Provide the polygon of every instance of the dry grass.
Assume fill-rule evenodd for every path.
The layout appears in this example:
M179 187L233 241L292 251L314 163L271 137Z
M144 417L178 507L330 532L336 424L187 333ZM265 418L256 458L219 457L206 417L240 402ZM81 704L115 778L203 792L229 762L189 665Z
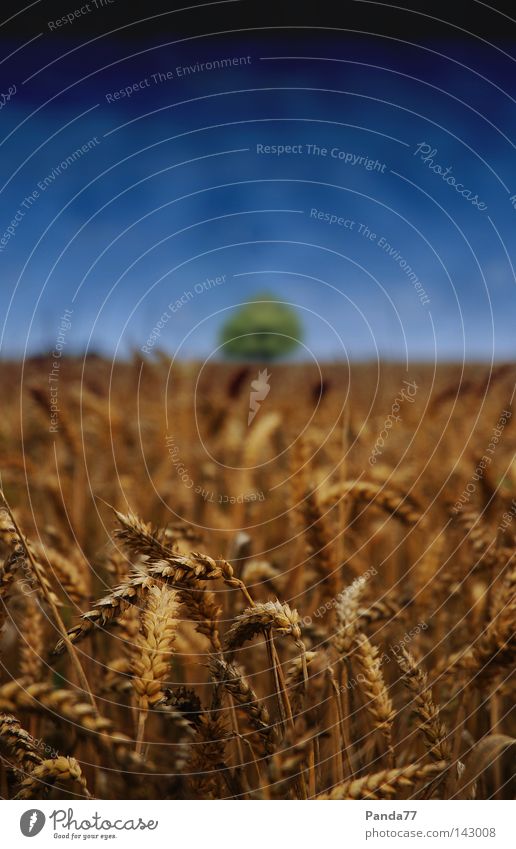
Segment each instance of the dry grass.
M361 367L326 366L322 393L315 368L271 366L271 392L249 428L247 422L252 366L174 366L172 393L166 358L112 366L98 359L62 364L59 387L60 423L58 434L49 432L45 361L26 363L21 402L6 405L0 425L0 472L5 502L0 511L0 650L0 779L3 798L244 798L252 799L511 798L514 794L514 668L516 657L516 573L513 559L516 523L516 436L511 408L516 368L466 370L417 368L409 376L397 366ZM418 386L372 460L372 452L404 378ZM3 365L4 394L20 381L19 365Z

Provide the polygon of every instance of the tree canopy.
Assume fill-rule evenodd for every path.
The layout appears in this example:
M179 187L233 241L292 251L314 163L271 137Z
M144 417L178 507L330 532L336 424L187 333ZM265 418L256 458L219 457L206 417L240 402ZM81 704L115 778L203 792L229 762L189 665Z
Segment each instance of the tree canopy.
M302 326L296 311L287 304L283 303L268 292L256 296L252 301L243 305L232 314L221 328L220 339L224 355L231 358L248 359L268 361L281 357L293 351L299 346L303 335Z

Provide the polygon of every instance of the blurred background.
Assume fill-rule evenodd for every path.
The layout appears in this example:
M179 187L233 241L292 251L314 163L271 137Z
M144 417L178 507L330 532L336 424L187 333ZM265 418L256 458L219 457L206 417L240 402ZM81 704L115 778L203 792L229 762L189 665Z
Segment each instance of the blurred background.
M505 360L514 358L514 228L516 221L514 28L499 3L497 12L473 2L446 11L447 24L428 18L421 3L416 11L388 9L382 3L349 3L338 14L326 3L305 12L287 4L279 10L244 2L202 4L183 13L154 3L132 14L121 2L98 0L79 6L41 2L13 13L0 29L1 78L0 356L10 359L47 353L59 342L62 353L126 357L135 351L152 356L160 349L180 359L220 358L221 328L240 304L270 295L291 306L301 323L303 344L288 354L295 360Z

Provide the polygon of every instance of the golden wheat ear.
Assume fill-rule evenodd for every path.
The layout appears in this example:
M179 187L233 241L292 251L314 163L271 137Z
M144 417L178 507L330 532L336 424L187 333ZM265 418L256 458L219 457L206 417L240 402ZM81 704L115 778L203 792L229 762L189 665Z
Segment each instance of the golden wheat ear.
M426 673L421 669L407 649L401 647L396 654L397 661L404 674L403 679L405 685L413 696L413 709L418 721L418 726L424 737L428 753L431 759L438 762L449 761L451 757L451 747L449 743L449 736L443 723L440 718L439 708L435 705Z
M316 798L330 800L356 799L377 800L382 799L403 798L407 791L412 789L416 785L430 782L443 773L447 767L446 761L428 765L416 763L402 768L386 770L364 776L358 779L347 781L333 789L330 793L321 794Z
M117 622L130 605L138 605L142 603L148 591L155 583L154 579L144 572L135 571L129 579L118 586L110 593L98 601L91 610L83 614L79 623L67 632L67 639L74 644L79 642L91 634L96 628L105 629L111 626ZM53 651L55 655L61 654L66 649L66 642L63 638L56 645Z
M8 756L13 758L15 764L24 770L30 770L41 763L42 759L35 746L33 737L21 726L19 721L14 715L3 713L0 716L0 746Z
M378 650L365 635L358 633L355 638L354 651L352 657L353 665L357 666L360 677L356 675L365 699L365 707L373 722L373 727L381 733L384 738L391 765L395 759L392 744L392 736L395 713L392 702L381 669L381 662Z
M265 754L269 755L274 751L277 740L276 728L271 724L271 719L267 707L260 701L241 670L233 664L228 663L219 657L212 657L210 661L210 669L215 680L219 681L233 698L236 704L246 716L250 725L258 732L263 743Z
M400 492L393 487L389 487L369 481L348 480L329 488L323 495L321 499L322 506L329 507L337 504L344 499L350 499L356 503L374 506L397 518L402 523L409 526L416 525L424 520L424 509L413 496L405 492Z
M43 760L22 782L15 798L20 799L44 798L53 790L62 794L70 794L76 798L91 798L88 788L79 763L75 758L61 756L55 759Z
M142 626L136 641L133 664L133 673L132 684L137 695L138 718L136 749L137 755L142 753L144 731L149 709L164 699L163 687L170 670L171 657L178 625L179 601L177 592L164 585L151 587L147 595L145 608L142 614Z

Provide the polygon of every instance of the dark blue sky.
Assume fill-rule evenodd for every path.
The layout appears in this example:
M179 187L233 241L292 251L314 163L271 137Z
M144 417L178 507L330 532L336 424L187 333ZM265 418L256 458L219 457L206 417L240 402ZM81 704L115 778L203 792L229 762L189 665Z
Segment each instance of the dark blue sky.
M514 358L516 214L510 199L516 192L514 43L488 46L474 39L434 41L415 46L384 38L271 33L195 39L177 43L169 36L150 41L99 39L89 45L48 31L20 51L24 39L0 43L2 63L2 93L17 89L1 109L0 302L3 357L52 349L65 308L73 312L65 343L70 353L86 349L121 354L144 345L161 315L166 314L158 343L178 356L212 356L221 322L235 305L266 289L300 308L308 354L319 358L384 356L417 359ZM470 195L464 197L425 161L423 143L436 152L431 158ZM177 69L222 59L236 59L232 67L178 73ZM296 146L283 156L257 152L257 145ZM312 210L345 219L349 226L318 219ZM90 147L66 167L59 164L84 145ZM219 285L203 287L203 280L224 277ZM135 85L130 97L114 94ZM168 306L187 292L179 308ZM367 171L366 160L378 165Z

